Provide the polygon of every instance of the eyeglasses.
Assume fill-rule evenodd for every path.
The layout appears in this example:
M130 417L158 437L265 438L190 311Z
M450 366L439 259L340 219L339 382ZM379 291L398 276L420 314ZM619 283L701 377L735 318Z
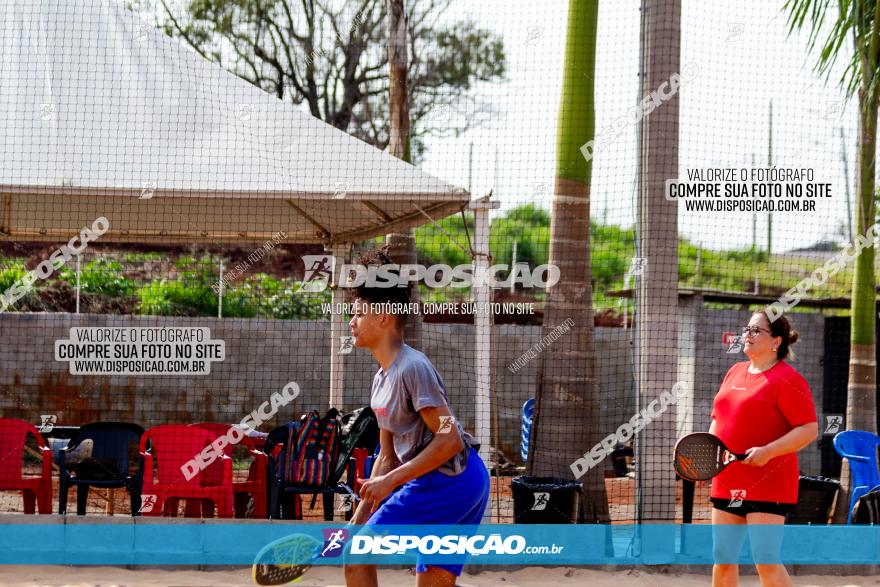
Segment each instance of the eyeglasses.
M742 328L741 332L744 337L749 336L756 336L760 332L765 332L770 333L770 330L764 329L756 326L748 327L749 326Z

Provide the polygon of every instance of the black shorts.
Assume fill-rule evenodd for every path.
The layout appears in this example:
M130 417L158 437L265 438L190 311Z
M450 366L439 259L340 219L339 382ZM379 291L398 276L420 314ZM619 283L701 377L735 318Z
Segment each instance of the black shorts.
M750 513L766 513L784 516L788 514L793 508L795 504L775 502L757 501L744 500L737 505L731 506L732 500L720 498L710 498L714 508L723 511L742 517L746 517Z

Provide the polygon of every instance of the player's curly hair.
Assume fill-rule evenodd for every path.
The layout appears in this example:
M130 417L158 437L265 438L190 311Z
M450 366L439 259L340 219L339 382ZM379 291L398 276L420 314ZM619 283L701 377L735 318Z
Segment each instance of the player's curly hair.
M409 306L413 284L408 281L397 286L387 287L370 286L368 281L353 288L353 297L374 304L382 304L392 308L397 307L405 311L393 312L400 324L404 323L408 314L406 310ZM371 267L379 267L387 265L396 265L389 255L389 248L387 244L377 249L371 249L358 256L357 263L366 267L369 271ZM399 267L388 269L389 273L399 276Z

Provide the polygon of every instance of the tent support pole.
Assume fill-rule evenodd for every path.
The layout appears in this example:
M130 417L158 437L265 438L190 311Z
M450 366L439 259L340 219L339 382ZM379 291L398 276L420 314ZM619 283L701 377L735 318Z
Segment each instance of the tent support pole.
M351 243L336 243L329 247L329 252L334 256L332 284L331 329L330 351L331 353L329 406L344 411L344 397L343 393L344 375L344 358L342 352L342 337L348 334L345 330L345 314L341 311L344 300L344 288L338 287L337 280L342 278L337 269L346 262L351 249Z

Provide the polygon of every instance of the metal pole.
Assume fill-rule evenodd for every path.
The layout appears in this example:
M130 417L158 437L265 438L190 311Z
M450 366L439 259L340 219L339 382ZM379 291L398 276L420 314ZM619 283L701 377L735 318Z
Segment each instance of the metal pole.
M500 193L499 180L500 182L499 165L499 161L498 148L496 145L495 150L494 178L494 193L496 196Z
M351 243L339 243L331 245L329 251L335 259L331 265L333 269L332 280L331 333L330 348L331 352L329 406L343 411L345 406L344 389L344 368L345 358L341 351L341 341L346 332L346 321L343 306L345 299L343 287L339 287L338 280L347 277L340 275L341 265L347 262L351 247Z
M769 122L768 145L768 167L772 169L773 161L772 145L773 133L773 104L771 99L769 106ZM767 236L767 243L768 263L772 254L772 212L768 211Z
M633 327L631 334L632 350L633 354L632 381L635 408L637 412L640 408L640 393L643 376L641 365L641 353L638 324L640 301L640 280L637 276L631 292L634 304ZM637 185L636 227L634 233L634 251L636 257L641 257L641 241L643 233L642 215L643 209L643 198L642 193L644 184L643 171L643 163L645 156L644 124L640 122L637 126L637 144L639 152L636 163ZM644 507L642 495L644 465L641 457L644 453L644 443L641 436L637 435L633 442L634 456L638 456L634 467L636 487L636 522L640 525L643 519ZM646 89L646 13L647 9L646 0L640 0L640 21L639 80L636 99L640 101ZM637 552L640 552L640 538Z
M470 142L469 151L468 176L468 192L472 194L473 184L472 186L473 172L473 142Z
M696 254L696 266L695 270L696 276L696 281L698 285L702 286L701 265L701 256L702 246L700 241L698 247Z
M223 288L223 284L224 282L223 277L224 271L223 260L221 257L219 264L219 277L218 300L218 318L222 318L222 310Z
M80 255L77 255L76 260L76 314L80 314L80 301L81 279L81 272Z
M510 274L511 282L510 289L510 293L513 294L515 293L515 283L517 260L517 240L514 240L512 247L512 254Z
M757 212L753 212L752 219L752 253L753 261L756 260L757 250ZM755 155L756 154L752 153L751 160L751 166L753 170L755 167Z

